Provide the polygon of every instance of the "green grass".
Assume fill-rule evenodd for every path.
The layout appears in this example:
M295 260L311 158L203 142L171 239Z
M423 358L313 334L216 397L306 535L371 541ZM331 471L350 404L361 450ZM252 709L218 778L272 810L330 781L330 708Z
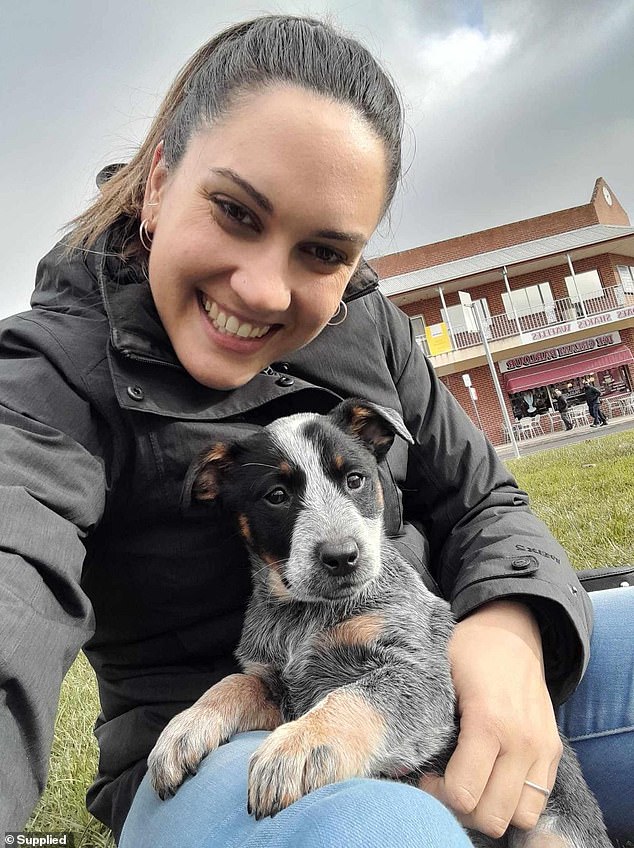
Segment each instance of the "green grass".
M567 551L574 567L583 568L634 563L634 524L632 517L634 498L632 491L634 476L634 430L598 438L594 437L582 443L505 462L515 476L521 488L528 492L533 510L545 523Z
M634 477L634 431L590 439L586 442L506 462L520 486L529 493L533 508L567 550L576 568L634 563L634 523L632 519L632 481ZM64 682L58 715L47 790L28 827L33 831L70 831L76 833L76 848L112 848L114 844L105 828L93 819L85 809L85 791L97 768L97 750L91 728L99 710L94 674L82 654L75 662Z
M52 832L67 831L75 834L75 848L114 848L115 844L106 828L89 814L85 806L85 793L96 772L98 759L97 746L92 731L99 710L99 706L95 676L84 655L80 654L72 666L63 683L56 723L49 775L46 790L26 829L33 832Z

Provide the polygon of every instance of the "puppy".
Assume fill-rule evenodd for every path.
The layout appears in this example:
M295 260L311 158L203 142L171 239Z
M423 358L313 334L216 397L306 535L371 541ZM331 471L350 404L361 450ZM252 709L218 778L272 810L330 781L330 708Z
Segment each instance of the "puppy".
M241 731L261 729L273 731L251 758L248 780L248 810L258 818L277 813L307 793L326 784L358 776L403 777L443 771L457 741L456 702L447 650L454 624L448 603L431 593L385 537L382 520L383 498L377 467L397 435L411 443L411 437L397 413L363 401L347 399L326 416L304 413L281 419L239 443L214 445L200 461L193 492L201 502L217 500L235 520L251 556L253 589L237 654L243 672L223 679L166 726L148 760L152 783L161 799L173 794L206 754ZM529 833L510 827L500 840L470 832L474 845L483 848L610 848L598 805L585 784L573 753L566 742L557 780L536 828Z

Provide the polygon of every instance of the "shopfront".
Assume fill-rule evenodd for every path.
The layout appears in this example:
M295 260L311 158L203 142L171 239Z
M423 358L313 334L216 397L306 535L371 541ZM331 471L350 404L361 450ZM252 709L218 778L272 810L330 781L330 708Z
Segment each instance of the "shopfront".
M499 365L505 388L507 392L516 418L531 417L547 413L556 408L554 392L559 388L564 394L571 407L585 402L582 381L587 380L601 391L603 399L610 401L629 396L633 390L634 358L629 347L622 343L620 333L617 331L500 361Z

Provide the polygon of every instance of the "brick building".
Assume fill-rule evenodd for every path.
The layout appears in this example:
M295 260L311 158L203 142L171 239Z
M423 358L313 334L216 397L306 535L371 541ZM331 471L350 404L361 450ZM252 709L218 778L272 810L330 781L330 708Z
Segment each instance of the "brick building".
M566 394L577 426L589 425L581 387L585 378L601 389L608 414L634 414L634 227L609 186L602 178L596 180L590 203L370 260L379 275L383 292L412 319L419 343L430 357L438 374L476 424L497 445L509 439L477 324L479 319L491 352L505 402L518 437L531 437L564 426L554 408L554 390L559 387Z

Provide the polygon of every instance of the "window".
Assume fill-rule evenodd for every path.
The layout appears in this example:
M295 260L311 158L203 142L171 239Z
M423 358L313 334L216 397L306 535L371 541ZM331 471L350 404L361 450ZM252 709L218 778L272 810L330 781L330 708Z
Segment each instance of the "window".
M604 292L601 281L597 270L587 272L575 273L575 277L569 276L565 277L565 280L570 300L574 303L579 303L580 300L586 300L603 296Z
M519 317L545 312L555 320L554 301L549 281L511 291L510 295L506 292L501 293L507 317L513 318L515 314Z
M634 266L618 265L617 269L624 292L628 294L634 294Z
M478 328L471 308L463 306L461 303L456 305L447 307L447 310L441 308L441 317L444 322L449 324L453 333L478 333ZM474 308L478 310L479 316L487 337L491 336L490 328L492 323L492 319L486 298L477 299L472 301Z
M429 354L428 346L425 333L425 318L421 315L410 317L410 322L412 325L417 344L427 354Z
M418 339L425 336L425 321L423 315L416 316L410 317L410 323L412 324L415 337Z
M441 319L450 326L452 333L477 332L477 328L470 308L465 307L461 304L457 304L441 310Z

